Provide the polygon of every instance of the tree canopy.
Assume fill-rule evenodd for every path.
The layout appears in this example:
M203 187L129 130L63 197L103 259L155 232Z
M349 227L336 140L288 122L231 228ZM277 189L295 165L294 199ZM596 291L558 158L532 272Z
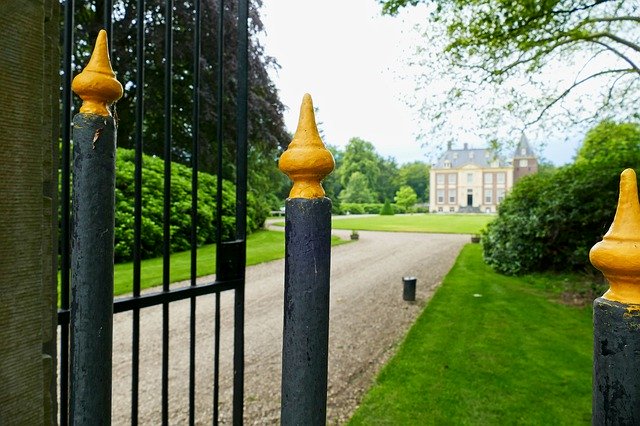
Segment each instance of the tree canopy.
M625 121L638 117L635 108L640 81L640 22L638 2L610 0L379 0L385 14L398 14L403 7L426 4L430 15L430 22L423 27L425 42L411 62L423 70L416 83L430 95L419 90L414 103L423 111L425 124L431 124L430 132L452 135L451 127L466 127L472 115L487 136L499 134L506 127L513 129L512 136L525 129L559 127L574 124L594 124L602 119L613 118ZM452 77L447 85L438 80L443 76ZM455 114L468 116L456 121Z

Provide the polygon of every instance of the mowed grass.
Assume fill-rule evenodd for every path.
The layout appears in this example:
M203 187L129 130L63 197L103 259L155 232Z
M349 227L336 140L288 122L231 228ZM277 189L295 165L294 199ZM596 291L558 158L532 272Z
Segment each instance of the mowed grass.
M382 215L358 217L334 217L332 224L333 228L341 229L380 231L409 232L444 233L476 234L495 218L495 215L485 214L407 214L405 215L381 216Z
M543 277L521 279L497 275L482 262L480 245L467 245L431 301L409 332L397 353L383 369L349 424L354 425L487 425L520 424L550 425L590 424L591 409L592 333L591 307L573 307L560 304L553 295L526 281Z
M270 231L258 231L249 235L247 241L247 265L253 265L282 258L284 257L284 232ZM141 288L144 289L162 285L163 263L162 257L143 260L141 264ZM116 264L114 268L114 296L133 292L133 262ZM176 282L190 279L191 251L185 251L172 254L170 260L170 282ZM197 276L214 274L216 265L216 247L214 243L197 248ZM337 237L332 236L332 246L348 242ZM60 287L57 293L60 294Z

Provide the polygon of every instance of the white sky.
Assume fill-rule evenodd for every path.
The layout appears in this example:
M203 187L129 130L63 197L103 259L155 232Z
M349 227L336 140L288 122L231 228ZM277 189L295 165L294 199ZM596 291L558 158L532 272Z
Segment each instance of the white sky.
M286 126L291 132L295 131L301 99L305 91L311 94L315 107L319 108L316 118L324 134L324 143L344 147L351 137L359 137L372 143L383 157L394 156L399 164L416 160L428 161L427 152L416 140L419 129L415 114L402 100L414 91L414 81L408 75L407 63L418 43L423 42L413 30L414 23L426 21L426 12L420 8L408 8L397 17L381 16L380 7L376 0L265 0L260 13L267 32L261 38L267 54L276 58L282 69L271 73L283 103L288 107L285 117ZM572 143L549 142L541 154L557 165L572 161L579 138ZM535 148L539 142L530 139Z

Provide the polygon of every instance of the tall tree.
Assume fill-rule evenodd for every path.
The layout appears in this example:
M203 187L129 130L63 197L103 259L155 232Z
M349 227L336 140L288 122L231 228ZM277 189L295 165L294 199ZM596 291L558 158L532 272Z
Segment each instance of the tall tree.
M353 174L357 172L361 173L366 178L368 188L375 189L381 172L380 162L381 160L372 143L356 137L350 139L346 147L339 172L342 186L346 188Z
M279 148L285 147L289 140L282 116L284 107L278 97L277 90L267 73L269 68L278 66L275 60L265 54L257 35L264 30L259 11L262 0L250 2L249 21L249 92L248 131L249 145L257 154L250 158L275 158ZM172 156L175 161L188 163L191 156L193 91L195 4L193 0L175 2L173 10L173 65ZM145 49L144 63L145 73L144 99L145 111L143 127L145 153L163 157L164 122L167 118L163 115L165 67L165 0L146 0L144 25ZM133 0L114 0L113 5L113 32L109 36L112 42L112 62L119 79L124 84L124 97L118 102L119 130L119 146L132 147L134 143L136 87L139 83L136 68L137 2ZM216 108L217 24L219 13L219 2L214 0L202 0L201 32L202 48L198 59L201 75L199 95L201 106L200 135L200 160L202 170L215 172L216 145L214 139L217 116ZM223 57L224 77L223 134L226 163L230 169L222 171L226 176L233 173L234 142L236 137L236 117L237 23L237 0L225 2L224 23L225 46ZM75 62L76 72L85 65L91 50L88 41L94 39L104 20L104 0L91 0L76 6L76 33L83 36L76 36Z
M506 125L513 130L512 137L525 128L565 127L572 124L592 124L608 117L626 121L637 117L635 108L640 86L640 22L638 3L634 1L608 0L379 0L386 14L397 14L403 7L427 3L431 18L424 30L425 46L438 46L441 51L421 47L412 62L425 70L418 78L420 86L429 90L430 97L417 92L416 105L423 108L425 121L432 134L453 135L452 128L482 131L481 136L501 135L503 139L510 136L501 131ZM450 83L442 85L441 74L450 77ZM468 129L473 116L476 121L476 128ZM439 99L437 83L444 87ZM466 117L459 119L461 113Z
M429 175L430 167L428 164L418 161L407 163L402 165L399 170L399 179L400 185L406 185L411 187L417 195L419 201L423 202L428 198L429 186Z
M340 193L340 201L348 203L371 203L375 201L375 197L369 186L368 180L365 175L358 171L352 173L345 189Z
M623 168L631 167L634 168L640 166L640 125L637 123L618 123L610 121L604 121L592 129L588 132L576 158L576 163L587 163L597 167L605 166Z

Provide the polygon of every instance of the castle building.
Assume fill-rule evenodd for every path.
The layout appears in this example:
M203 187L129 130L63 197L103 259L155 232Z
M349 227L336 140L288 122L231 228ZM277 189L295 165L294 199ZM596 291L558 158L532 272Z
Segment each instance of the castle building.
M448 149L430 169L430 212L477 212L496 213L499 205L516 182L524 176L537 172L538 168L538 161L524 133L510 161L502 159L489 149L470 149L465 142L463 149Z

